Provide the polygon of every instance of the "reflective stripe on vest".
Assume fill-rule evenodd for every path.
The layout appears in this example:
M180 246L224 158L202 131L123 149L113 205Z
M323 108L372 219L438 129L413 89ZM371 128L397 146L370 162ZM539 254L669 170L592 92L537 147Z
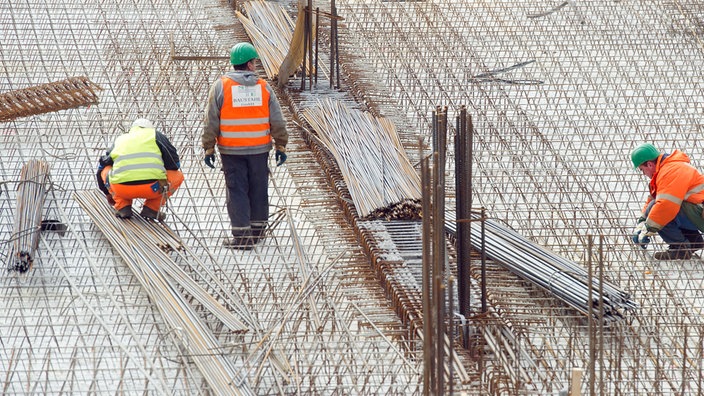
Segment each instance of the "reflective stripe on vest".
M223 75L222 80L223 87L223 102L220 115L220 134L217 145L229 147L250 147L265 146L271 143L269 116L269 93L266 88L266 82L260 78L255 86L246 86L238 83Z
M690 188L685 195L685 200L686 200L691 196L695 194L697 194L703 191L704 191L704 184L699 184Z
M114 163L110 173L109 179L112 184L126 183L126 182L142 180L157 180L166 179L166 172L160 150L156 142L156 134L155 129L149 128L133 127L128 134L124 134L118 137L110 154Z

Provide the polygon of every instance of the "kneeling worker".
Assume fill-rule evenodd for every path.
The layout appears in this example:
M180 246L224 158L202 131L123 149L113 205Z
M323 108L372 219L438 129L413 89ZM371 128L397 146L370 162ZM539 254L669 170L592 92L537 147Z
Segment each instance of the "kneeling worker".
M643 144L632 150L631 159L634 166L650 179L649 186L650 192L632 239L643 247L647 246L650 237L656 233L669 245L669 250L655 253L653 257L659 260L684 260L692 258L693 252L704 248L704 240L699 230L704 230L704 219L702 219L702 202L704 202L704 175L691 165L689 157L680 150L675 150L671 153L661 153L651 144Z
M141 118L134 121L128 133L120 135L105 155L100 158L97 179L99 188L103 191L114 208L118 218L130 218L132 214L132 200L138 198L146 199L140 214L144 219L164 220L165 214L159 211L162 205L179 187L185 178L180 170L180 163L177 151L166 136L156 130L151 121Z

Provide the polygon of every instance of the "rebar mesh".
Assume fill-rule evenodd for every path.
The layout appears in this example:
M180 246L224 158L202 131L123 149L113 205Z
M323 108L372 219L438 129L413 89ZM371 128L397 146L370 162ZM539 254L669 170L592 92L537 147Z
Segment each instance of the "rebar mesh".
M417 323L396 316L390 306L397 297L417 304L418 263L414 246L389 259L397 276L378 288L378 269L371 266L340 200L293 121L287 166L272 169L271 200L276 227L254 252L230 251L220 245L228 234L223 175L202 165L199 137L204 103L210 83L227 69L226 49L247 37L228 2L223 0L11 1L0 3L0 94L84 74L102 88L99 104L19 118L0 124L0 238L9 249L16 207L17 174L26 162L40 158L51 163L51 185L44 208L44 216L67 224L66 235L42 231L34 267L26 278L2 275L4 310L0 318L3 394L120 393L208 394L211 390L125 264L71 196L76 191L93 189L98 156L137 117L151 118L180 151L186 182L168 204L169 225L197 255L233 284L263 331L275 335L271 347L287 355L293 371L285 374L249 355L263 336L233 334L199 310L237 365L247 367L251 387L259 394L412 394L422 389L417 340L406 338ZM453 388L471 394L556 394L568 387L572 368L585 369L581 390L598 394L699 394L704 387L703 273L700 260L654 263L647 253L663 245L655 241L646 253L630 243L629 234L646 193L646 180L633 170L627 156L631 148L646 140L666 151L681 147L701 167L702 34L703 6L697 2L567 2L556 4L510 0L480 2L456 1L336 1L340 20L340 48L346 88L360 107L393 120L413 165L417 163L419 135L427 138L435 106L449 106L451 113L466 104L474 125L474 204L526 237L594 271L630 293L641 307L637 315L607 328L593 322L492 262L487 269L489 312L469 319L466 369L473 380ZM311 93L293 92L289 100L302 109L317 95L337 93L317 88ZM588 249L590 235L603 237L602 251ZM474 283L482 278L477 258L470 268ZM307 290L306 273L320 276L315 288ZM472 284L473 306L477 300L478 283ZM448 188L449 208L455 192ZM305 289L305 299L292 298Z

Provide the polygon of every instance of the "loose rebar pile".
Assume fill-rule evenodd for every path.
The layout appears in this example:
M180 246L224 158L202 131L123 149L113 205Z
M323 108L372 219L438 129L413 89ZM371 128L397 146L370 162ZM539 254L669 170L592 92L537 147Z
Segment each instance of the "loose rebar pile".
M181 250L181 244L165 229L152 225L136 216L134 220L123 221L115 217L99 191L93 191L83 195L77 194L75 198L109 240L113 249L117 250L139 281L170 326L170 331L174 331L185 349L185 353L193 360L212 390L219 395L253 395L254 393L239 373L240 369L227 356L222 346L200 318L198 314L177 290L176 285L185 286L192 296L207 307L232 331L245 331L246 327L193 282L167 254L171 251Z
M243 25L257 50L264 69L269 79L273 78L278 75L280 67L289 49L294 29L294 23L291 18L285 11L281 5L277 3L261 1L248 1L243 4L246 15L238 12L237 17Z

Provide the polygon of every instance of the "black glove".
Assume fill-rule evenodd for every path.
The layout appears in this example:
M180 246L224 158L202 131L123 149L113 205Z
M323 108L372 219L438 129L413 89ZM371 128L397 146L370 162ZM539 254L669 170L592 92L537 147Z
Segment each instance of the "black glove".
M105 167L106 166L113 165L113 161L110 155L108 154L104 154L106 155L101 156L99 160L99 165L101 169Z
M204 158L204 160L205 164L211 168L215 168L214 164L215 160L215 158L214 154L210 154L212 155L206 155Z
M286 161L287 157L286 153L280 150L276 150L275 154L275 158L277 162L276 165L277 167L281 165Z
M214 150L212 149L207 149L205 152L204 160L205 164L211 168L215 168L215 159Z

